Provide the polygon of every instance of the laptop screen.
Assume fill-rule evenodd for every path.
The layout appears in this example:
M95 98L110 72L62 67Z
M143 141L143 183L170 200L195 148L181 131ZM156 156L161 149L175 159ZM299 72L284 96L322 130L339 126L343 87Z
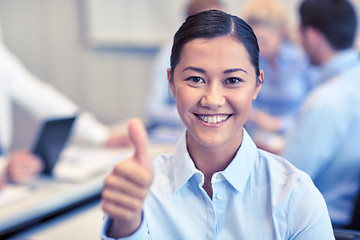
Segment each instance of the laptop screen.
M51 119L48 119L44 121L38 133L38 135L33 148L33 154L37 155L43 160L44 164L44 174L51 175L54 168L58 160L59 156L71 134L72 127L77 116L73 116L71 117Z

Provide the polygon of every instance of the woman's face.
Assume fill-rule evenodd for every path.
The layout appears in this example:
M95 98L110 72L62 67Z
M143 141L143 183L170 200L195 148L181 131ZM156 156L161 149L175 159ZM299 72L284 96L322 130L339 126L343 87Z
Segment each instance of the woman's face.
M179 63L174 70L172 81L169 80L171 89L177 101L177 108L180 116L187 128L188 132L187 138L188 144L199 144L204 147L214 147L221 146L225 144L234 144L237 148L241 142L243 125L247 119L250 112L252 101L256 98L261 86L257 81L255 70L250 61L249 55L244 45L233 38L228 36L223 36L212 39L196 39L189 42L184 45ZM262 81L263 73L261 72L260 80ZM170 69L168 69L168 75L170 79Z

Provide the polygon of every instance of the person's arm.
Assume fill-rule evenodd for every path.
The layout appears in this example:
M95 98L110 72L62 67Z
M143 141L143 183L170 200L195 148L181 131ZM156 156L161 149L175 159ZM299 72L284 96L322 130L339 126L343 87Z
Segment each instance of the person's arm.
M98 121L90 112L80 112L77 117L76 121L75 122L72 140L76 142L81 142L92 145L102 145L106 144L107 139L110 137L110 129L106 126Z
M25 68L22 64L5 46L0 43L0 59L9 82L10 82L10 93L13 100L31 114L38 119L43 119L55 117L61 117L74 115L79 112L79 107L65 96L50 85L40 80ZM127 136L111 132L108 127L98 121L93 115L88 112L80 112L74 128L74 139L93 144L106 144L109 140L112 145L128 145Z
M345 135L349 126L342 111L347 112L346 107L338 106L340 104L335 97L326 97L326 94L314 95L308 99L301 111L296 123L285 140L285 146L282 155L298 168L308 173L312 179L315 179L317 175L334 155L342 142L343 144Z
M259 128L263 130L272 132L276 133L280 131L282 127L282 120L281 118L277 116L271 115L260 109L253 107L247 121L250 121L254 123Z
M3 71L6 71L7 80L10 84L10 93L13 100L37 118L42 119L50 117L64 116L73 115L78 111L78 107L71 101L58 91L48 84L40 80L34 75L26 69L24 65L7 49L4 45L0 44L0 55L3 66Z

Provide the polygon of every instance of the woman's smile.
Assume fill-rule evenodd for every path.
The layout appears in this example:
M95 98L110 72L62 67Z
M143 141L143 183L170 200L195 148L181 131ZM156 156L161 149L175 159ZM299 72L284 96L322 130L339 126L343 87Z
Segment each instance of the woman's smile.
M203 124L204 126L213 127L219 127L225 123L233 114L203 114L193 113L198 119L202 125Z

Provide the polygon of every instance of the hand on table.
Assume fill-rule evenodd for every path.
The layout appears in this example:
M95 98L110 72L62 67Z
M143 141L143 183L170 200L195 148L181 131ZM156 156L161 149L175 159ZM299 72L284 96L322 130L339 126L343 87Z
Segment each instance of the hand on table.
M252 109L249 117L248 120L254 123L260 128L263 130L274 132L276 132L280 130L281 126L280 119L265 112L257 109Z
M2 190L5 185L5 181L3 177L1 175L0 178L0 192Z
M35 180L42 171L44 167L42 162L39 158L28 151L24 150L17 150L10 155L9 160L7 167L6 177L11 181L17 183L27 183Z
M103 201L102 206L104 210L113 220L108 232L110 237L118 238L130 235L138 229L141 223L142 217L142 211L145 199L149 191L153 177L153 168L151 159L147 151L147 146L148 140L145 128L141 121L137 119L131 119L128 124L129 136L135 148L135 151L132 157L122 161L115 165L111 174L106 178L104 188L102 192L102 197Z

